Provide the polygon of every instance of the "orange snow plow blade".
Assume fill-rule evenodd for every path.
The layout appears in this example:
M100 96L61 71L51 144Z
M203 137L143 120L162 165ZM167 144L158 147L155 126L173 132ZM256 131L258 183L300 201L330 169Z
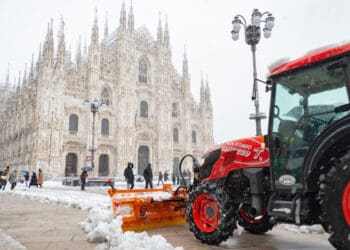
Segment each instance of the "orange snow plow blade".
M113 209L115 217L121 214L123 222L122 227L123 231L138 231L158 227L182 224L186 224L185 213L185 204L187 197L187 193L185 189L179 189L173 192L171 184L164 184L162 189L143 189L121 190L112 188L108 190L108 192L112 200Z

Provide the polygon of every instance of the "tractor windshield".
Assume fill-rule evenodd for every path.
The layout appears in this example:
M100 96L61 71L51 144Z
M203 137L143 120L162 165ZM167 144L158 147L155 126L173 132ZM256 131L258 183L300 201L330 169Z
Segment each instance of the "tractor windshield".
M313 66L309 68L290 73L274 79L275 87L272 100L272 117L270 121L270 133L272 142L270 146L271 167L273 168L275 188L303 188L302 166L304 158L309 148L317 136L332 123L349 113L348 111L339 113L334 113L334 108L349 103L348 93L345 85L346 81L345 73L343 68L327 69L330 63Z

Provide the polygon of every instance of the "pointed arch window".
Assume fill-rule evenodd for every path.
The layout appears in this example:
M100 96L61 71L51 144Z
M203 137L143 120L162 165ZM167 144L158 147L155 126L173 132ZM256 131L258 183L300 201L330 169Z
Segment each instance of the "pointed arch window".
M147 83L147 65L144 59L142 59L141 61L140 59L139 66L139 82L146 83Z
M101 102L105 104L107 106L111 105L110 104L110 97L108 89L104 88L101 93Z
M197 142L197 135L195 130L193 130L192 133L192 143L196 144Z
M175 128L173 130L173 142L175 143L179 143L179 137L178 130L179 129Z
M75 114L71 114L69 118L69 131L72 132L77 132L78 130L78 123L79 119L77 115Z
M140 117L148 118L148 103L145 101L141 101L140 106Z
M109 135L109 120L105 118L103 120L102 118L101 125L101 134L104 135Z
M178 110L177 105L178 104L174 103L172 105L172 117L177 117L178 115Z

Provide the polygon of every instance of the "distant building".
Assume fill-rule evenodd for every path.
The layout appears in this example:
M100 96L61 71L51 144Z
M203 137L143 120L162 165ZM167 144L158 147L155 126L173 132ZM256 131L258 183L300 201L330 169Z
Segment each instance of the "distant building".
M146 27L134 28L133 7L129 9L127 19L124 3L121 9L119 27L112 33L108 34L107 17L102 41L100 41L96 14L93 24L90 45L81 49L80 40L73 63L70 51L66 50L64 35L64 20L61 21L56 50L54 44L52 21L48 26L46 37L36 63L32 61L29 73L19 77L17 87L10 84L9 75L0 86L0 166L7 165L35 170L41 168L46 172L46 176L77 176L89 157L92 141L92 113L81 104L88 97L96 97L104 100L108 106L100 109L96 115L95 144L95 170L91 175L100 176L112 176L121 175L128 161L135 162L135 173L141 174L146 163L152 163L154 171L163 170L176 171L175 167L184 154L192 153L198 157L213 144L213 115L209 88L202 78L199 104L195 101L190 91L190 79L186 54L184 52L182 74L177 72L171 60L172 55L167 21L163 27L159 18L157 37L156 41Z

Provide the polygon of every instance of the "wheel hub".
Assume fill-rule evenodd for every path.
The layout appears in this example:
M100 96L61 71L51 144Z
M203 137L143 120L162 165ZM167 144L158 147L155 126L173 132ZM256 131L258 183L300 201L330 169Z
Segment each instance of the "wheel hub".
M350 180L345 186L342 197L342 203L343 213L346 221L349 227L350 225Z
M196 199L193 204L192 211L194 221L198 228L202 231L207 232L211 232L215 230L217 228L219 221L220 216L219 211L219 207L217 203L213 197L207 194L200 194Z

